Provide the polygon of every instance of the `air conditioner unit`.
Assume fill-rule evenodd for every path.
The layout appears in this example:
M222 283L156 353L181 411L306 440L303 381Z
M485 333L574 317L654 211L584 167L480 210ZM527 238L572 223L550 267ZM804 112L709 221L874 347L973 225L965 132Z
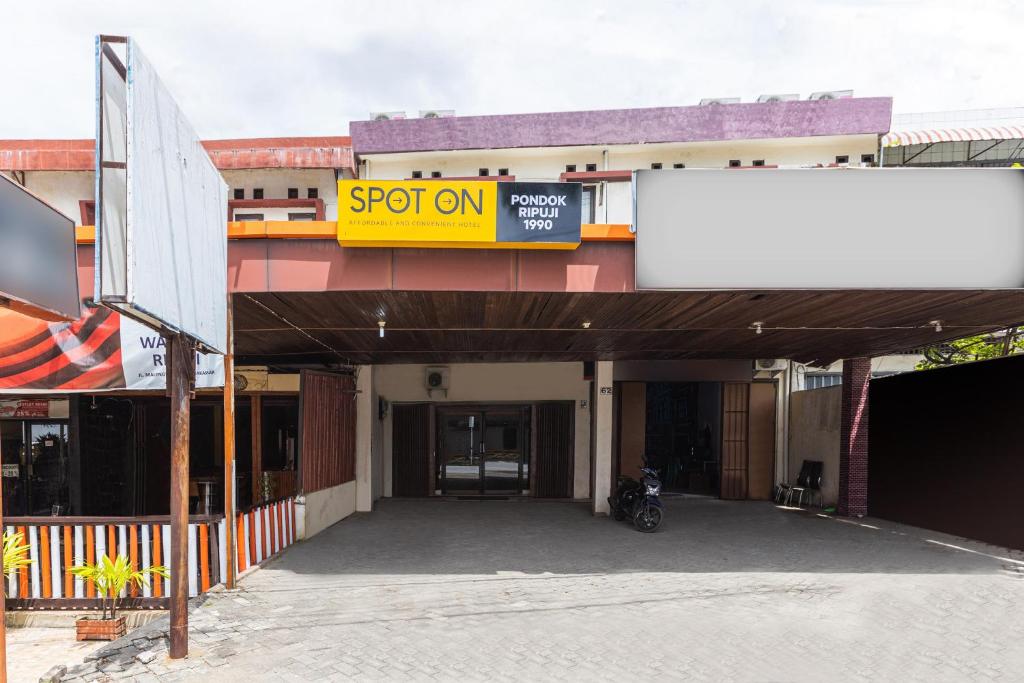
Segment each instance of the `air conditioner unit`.
M731 104L740 103L740 97L722 97L720 98L704 98L700 100L699 105L704 106L714 105Z
M245 392L268 391L268 368L264 366L236 366L234 370L233 378L235 391Z
M433 396L433 391L442 391L446 397L449 386L449 368L445 367L426 367L424 373L424 380L428 395Z
M837 90L833 91L823 91L811 93L807 100L830 100L852 98L853 96L853 90Z
M794 101L799 99L799 94L767 94L765 95L761 95L755 100L759 103L771 103L787 101Z
M787 363L786 359L756 359L754 362L754 367L755 371L778 371L786 369Z
M455 110L421 110L419 113L419 117L425 119L455 117Z
M374 121L402 120L407 118L405 111L393 111L391 112L370 112L370 119Z

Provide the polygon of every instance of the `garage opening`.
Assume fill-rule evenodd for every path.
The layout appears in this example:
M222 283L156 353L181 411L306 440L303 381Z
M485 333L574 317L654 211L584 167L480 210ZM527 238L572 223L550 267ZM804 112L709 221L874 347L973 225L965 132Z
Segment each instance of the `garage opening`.
M775 387L773 383L747 382L709 382L626 381L617 383L618 449L616 476L636 477L645 455L661 475L664 492L713 496L731 499L769 499L772 491L775 453Z
M549 498L572 498L574 478L574 405L570 400L518 404L480 403L454 405L441 403L396 404L393 408L392 431L392 469L393 495L402 497L447 496L462 498L501 498L527 496Z

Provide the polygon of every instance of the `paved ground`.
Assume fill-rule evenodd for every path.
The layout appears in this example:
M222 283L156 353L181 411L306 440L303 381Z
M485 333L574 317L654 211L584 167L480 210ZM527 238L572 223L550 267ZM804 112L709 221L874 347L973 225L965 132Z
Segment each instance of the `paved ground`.
M669 500L664 530L649 536L604 518L592 518L584 506L557 503L501 502L383 501L377 512L344 521L245 579L240 592L214 595L192 613L192 657L173 663L161 653L145 666L133 657L160 640L159 622L134 634L100 666L114 679L260 681L472 679L477 680L604 680L653 676L677 680L949 680L1019 680L1024 670L1024 568L1019 555L891 524L879 528L778 509L766 504L687 498ZM68 671L96 680L96 663Z
M9 628L7 632L8 662L8 678L13 683L28 681L36 683L41 675L53 664L57 662L79 661L102 646L102 642L76 642L73 623L69 621L69 625L60 628L50 627L29 627Z

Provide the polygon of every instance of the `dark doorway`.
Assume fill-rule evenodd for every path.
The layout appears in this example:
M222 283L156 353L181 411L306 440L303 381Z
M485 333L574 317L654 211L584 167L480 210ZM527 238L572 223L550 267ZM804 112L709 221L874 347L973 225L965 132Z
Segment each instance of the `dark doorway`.
M721 422L721 384L707 382L647 382L645 393L646 408L645 417L644 452L662 475L664 490L669 491L711 495L718 495L720 462L717 436ZM623 472L629 476L636 476L635 472Z
M536 406L536 434L537 453L534 480L534 493L536 497L555 498L571 498L573 494L574 444L574 404L570 402L558 402L554 403L541 403Z
M441 408L437 410L438 465L437 480L443 495L517 495L529 489L529 406L474 407L464 408Z
M393 465L392 479L393 483L393 495L397 497L422 497L429 496L431 492L429 443L430 425L430 404L399 404L392 407L393 414L392 441Z

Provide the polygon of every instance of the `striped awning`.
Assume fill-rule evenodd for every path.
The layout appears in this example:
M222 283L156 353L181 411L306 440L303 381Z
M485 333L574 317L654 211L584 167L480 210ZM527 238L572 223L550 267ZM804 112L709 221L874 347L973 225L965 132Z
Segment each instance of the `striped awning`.
M1024 139L1024 126L989 126L987 127L965 127L909 130L898 130L890 132L882 137L882 147L890 147L946 142L957 142L1014 139Z

